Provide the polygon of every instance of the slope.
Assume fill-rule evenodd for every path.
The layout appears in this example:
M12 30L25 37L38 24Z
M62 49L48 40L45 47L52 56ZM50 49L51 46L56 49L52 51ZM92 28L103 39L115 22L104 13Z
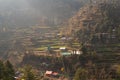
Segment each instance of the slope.
M120 16L119 18L120 11L120 7L119 5L115 5L112 3L92 3L94 4L89 4L80 9L80 11L68 21L69 30L68 31L70 35L73 34L77 39L78 37L79 41L83 42L83 43L88 41L89 42L94 38L92 37L97 35L97 36L101 34L109 34L111 36L116 36L116 39L120 39L119 35L120 25L119 27L120 23L119 24L120 20Z

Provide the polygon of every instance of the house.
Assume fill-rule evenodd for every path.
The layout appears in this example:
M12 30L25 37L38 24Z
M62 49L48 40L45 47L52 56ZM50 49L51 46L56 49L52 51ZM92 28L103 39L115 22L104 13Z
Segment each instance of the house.
M53 72L54 71L46 71L45 74L47 76L51 76Z
M68 56L73 54L69 52L68 52L61 52L60 54L63 56Z
M73 54L77 54L78 55L82 54L82 51L77 50L73 50L72 53Z
M58 78L59 77L59 73L57 72L50 71L46 71L45 74L45 76L52 77L57 77Z
M61 47L59 48L61 52L67 52L68 51L66 47Z

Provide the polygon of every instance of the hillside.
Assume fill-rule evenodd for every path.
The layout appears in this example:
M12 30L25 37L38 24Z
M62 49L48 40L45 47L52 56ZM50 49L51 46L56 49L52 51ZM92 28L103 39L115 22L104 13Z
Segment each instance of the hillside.
M116 2L116 6L112 3L95 3L87 5L80 9L76 15L71 18L68 22L68 27L66 28L70 29L68 31L70 35L72 34L78 38L80 40L78 41L85 42L89 42L94 39L92 38L97 36L97 37L101 34L106 34L112 37L112 35L113 37L114 35L118 42L120 38L119 36L120 36L119 30L120 32L120 16L119 18L120 10L120 6L118 5L117 4L120 4Z
M17 63L22 60L22 56L23 57L26 50L31 50L34 48L38 48L45 42L44 39L42 43L41 38L44 38L46 33L51 33L51 30L56 36L59 31L59 30L57 26L59 26L64 22L78 11L80 7L82 7L85 2L82 2L78 0L39 0L0 0L0 58L3 59L10 59L11 62L16 63ZM46 45L50 45L46 43L45 48L46 46ZM14 60L15 59L17 60Z

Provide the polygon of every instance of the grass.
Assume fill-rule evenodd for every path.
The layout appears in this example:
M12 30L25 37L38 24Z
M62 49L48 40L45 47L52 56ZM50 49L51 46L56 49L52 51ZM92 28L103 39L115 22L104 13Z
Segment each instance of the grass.
M38 47L40 48L35 48L35 50L42 51L46 50L48 48L46 47Z
M33 50L43 51L47 49L47 46L43 46L45 45L42 46L38 48L36 48ZM59 49L59 48L64 46L59 46L55 45L57 46L51 46L51 49L55 50L53 49Z
M47 49L47 45L50 45L53 50L57 50L58 48L58 51L60 47L66 47L64 45L66 44L62 45L59 40L55 39L51 39L53 40L45 40L37 41L42 45L40 47L35 49L36 50L41 50L39 51L46 50ZM78 48L80 47L79 43L73 43L73 47Z
M108 51L112 51L112 49L110 48L100 48L96 51L106 51L104 52Z
M59 49L61 47L65 47L63 46L59 46L55 45L57 46L52 46L52 49Z
M73 45L81 45L78 43L73 43Z
M116 47L120 47L120 44L113 44L110 46Z

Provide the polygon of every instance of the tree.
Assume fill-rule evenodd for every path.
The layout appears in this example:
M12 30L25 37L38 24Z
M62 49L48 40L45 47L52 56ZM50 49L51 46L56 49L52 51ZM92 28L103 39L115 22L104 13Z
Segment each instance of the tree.
M2 61L0 59L0 80L3 79L4 75L4 65Z
M120 65L117 65L116 70L117 76L118 74L118 79L116 80L120 80Z
M88 52L86 47L83 43L81 46L81 51L84 53L82 54L87 54Z
M8 61L6 61L4 65L5 67L4 76L4 80L15 80L14 75L15 77L15 72L12 64Z
M86 80L87 78L87 71L85 69L79 68L78 68L75 74L74 80Z
M23 73L24 73L23 79L24 78L26 80L36 80L35 76L32 70L32 67L30 66L25 66L24 69Z

